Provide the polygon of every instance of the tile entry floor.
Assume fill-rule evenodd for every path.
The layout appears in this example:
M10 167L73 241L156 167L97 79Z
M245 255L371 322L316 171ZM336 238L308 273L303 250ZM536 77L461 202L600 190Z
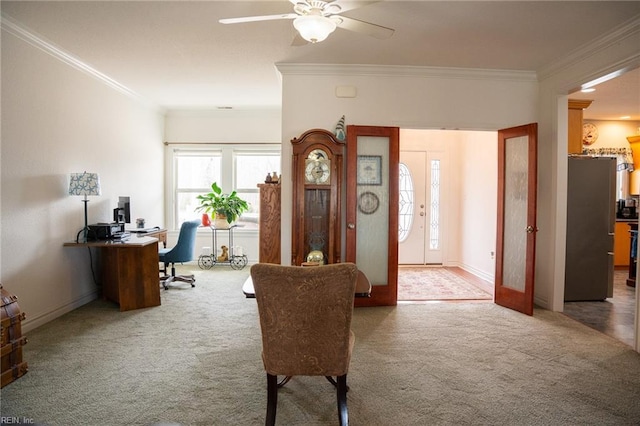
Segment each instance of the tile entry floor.
M615 270L614 277L614 296L603 301L575 302L564 302L564 314L584 324L616 339L628 345L633 346L635 309L636 299L635 288L626 285L626 280L628 276L628 270Z

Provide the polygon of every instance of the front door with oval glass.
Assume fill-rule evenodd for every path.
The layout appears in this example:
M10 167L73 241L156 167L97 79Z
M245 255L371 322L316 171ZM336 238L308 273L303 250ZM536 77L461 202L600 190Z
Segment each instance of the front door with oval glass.
M399 184L399 264L411 265L442 264L442 248L444 239L443 212L443 195L442 188L445 164L443 152L406 151L400 151Z

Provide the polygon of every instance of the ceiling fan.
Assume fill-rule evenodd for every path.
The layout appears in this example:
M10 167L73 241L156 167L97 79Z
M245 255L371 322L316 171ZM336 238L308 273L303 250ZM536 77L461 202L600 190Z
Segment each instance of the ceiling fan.
M218 21L223 24L230 24L271 20L292 19L294 26L299 33L299 37L294 40L293 45L304 44L308 42L315 43L320 42L327 38L337 27L351 31L362 33L380 39L385 39L393 36L394 30L375 24L340 15L340 13L368 5L378 1L343 1L337 0L331 1L309 0L289 0L293 5L294 13L221 19Z

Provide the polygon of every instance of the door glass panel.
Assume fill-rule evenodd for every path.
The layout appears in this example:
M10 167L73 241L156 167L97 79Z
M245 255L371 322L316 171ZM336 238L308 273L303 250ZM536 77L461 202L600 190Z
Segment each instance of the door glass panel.
M509 139L505 146L505 174L504 215L503 286L523 292L525 288L526 256L527 199L528 179L528 137L518 137Z
M430 219L430 235L429 246L430 250L437 250L440 248L439 227L440 195L440 160L431 160L430 164L431 166L431 176Z
M359 136L358 141L358 168L357 201L358 205L356 218L357 222L356 233L356 263L374 285L387 285L388 277L388 270L389 212L389 138L377 137Z
M399 163L399 229L398 242L401 243L407 238L413 224L414 188L413 182L409 168L403 163Z

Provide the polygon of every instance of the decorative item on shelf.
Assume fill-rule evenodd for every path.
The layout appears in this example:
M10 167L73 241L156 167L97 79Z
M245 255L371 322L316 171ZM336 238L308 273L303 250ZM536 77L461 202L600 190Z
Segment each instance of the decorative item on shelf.
M271 174L267 173L265 180L265 183L272 183L272 179Z
M341 141L345 141L346 137L345 115L342 115L336 126L335 131L334 133L337 139Z
M279 178L276 171L273 171L271 177L271 183L279 183Z
M97 196L101 195L100 179L97 173L89 173L85 171L81 173L70 173L69 195L84 196L83 202L84 204L84 228L77 233L76 242L87 242L90 229L88 225L88 221L87 206L88 200L87 196ZM80 240L80 236L82 233L82 240Z
M202 216L202 225L206 227L212 226L211 225L211 221L209 216L208 213L203 213Z
M218 256L217 259L218 262L224 262L229 260L229 251L227 246L223 245L221 247L221 255Z
M136 221L136 227L140 229L144 228L145 224L145 219L143 218L137 218Z
M237 220L241 214L249 209L248 203L244 200L240 198L235 190L228 194L223 193L221 188L214 182L211 186L211 192L199 195L196 197L200 204L195 210L197 213L201 211L210 214L214 219L213 223L216 228L227 228Z

